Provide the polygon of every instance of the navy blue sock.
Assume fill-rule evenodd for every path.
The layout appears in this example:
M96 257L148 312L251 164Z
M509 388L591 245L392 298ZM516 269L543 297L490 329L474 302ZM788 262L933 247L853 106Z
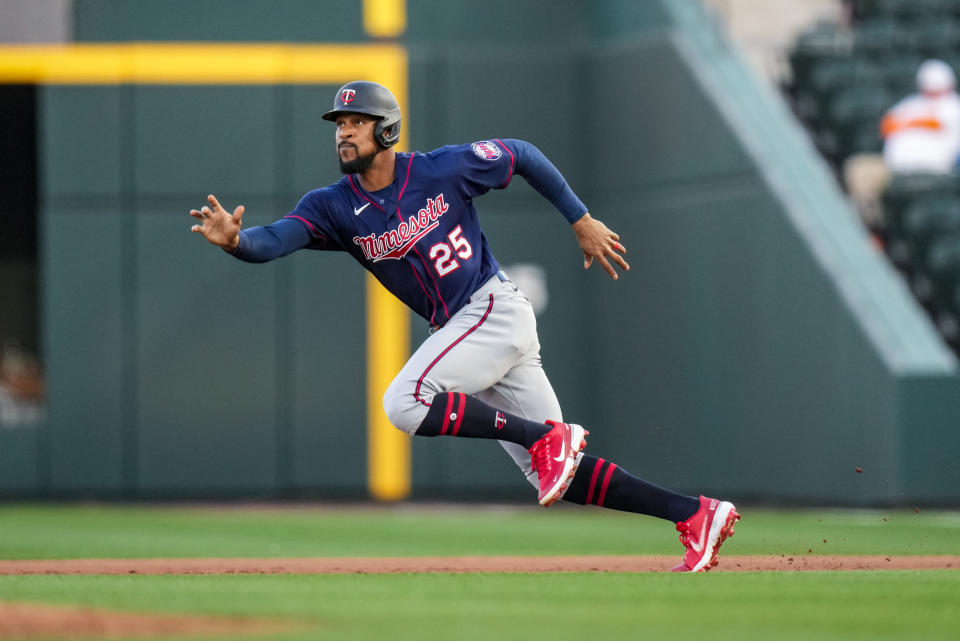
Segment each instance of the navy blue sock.
M576 473L563 498L567 501L583 505L591 504L612 509L648 515L668 520L675 523L689 519L700 507L699 499L675 493L633 476L612 462L585 454L582 458Z
M529 449L538 440L552 428L550 425L529 420L497 409L472 396L455 392L436 394L433 399L431 407L415 434L419 436L436 436L445 435L472 438L483 438L503 440L520 444Z

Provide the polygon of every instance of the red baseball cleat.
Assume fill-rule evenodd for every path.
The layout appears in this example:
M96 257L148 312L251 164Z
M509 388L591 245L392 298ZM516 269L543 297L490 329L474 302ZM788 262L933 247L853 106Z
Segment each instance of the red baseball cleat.
M734 534L734 526L740 516L732 503L700 496L700 509L691 517L685 521L677 523L676 528L680 533L679 538L687 549L682 563L671 570L674 572L699 572L708 571L718 564L718 550L725 539Z
M541 505L548 507L563 496L575 472L583 454L582 450L586 445L585 437L588 433L581 425L562 423L548 420L546 422L554 427L530 448L532 464L538 475L539 485L539 493L538 500Z

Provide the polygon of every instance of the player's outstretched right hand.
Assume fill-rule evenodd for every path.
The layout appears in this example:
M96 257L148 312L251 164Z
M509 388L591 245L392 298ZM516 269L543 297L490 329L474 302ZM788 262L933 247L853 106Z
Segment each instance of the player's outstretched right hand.
M232 215L224 209L213 195L207 197L210 206L204 206L199 210L191 210L189 215L199 220L200 224L193 225L190 231L200 233L211 243L229 251L235 249L239 242L239 232L242 226L242 217L244 210L244 206L240 205L234 211Z
M630 267L621 254L626 253L626 248L619 242L620 237L600 221L595 219L587 212L572 225L574 231L584 255L584 268L589 269L595 258L614 281L620 278L610 262L612 261L619 265L623 270L629 271Z

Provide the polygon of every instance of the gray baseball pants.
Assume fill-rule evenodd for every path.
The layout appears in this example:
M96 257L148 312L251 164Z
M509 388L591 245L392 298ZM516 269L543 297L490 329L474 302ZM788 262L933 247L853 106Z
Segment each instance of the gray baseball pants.
M554 391L542 367L534 312L528 299L510 282L495 276L482 285L462 308L441 328L431 334L413 354L387 389L383 401L387 417L395 427L413 435L425 417L436 393L459 392L471 395L496 408L538 422L549 419L562 421L562 412ZM538 487L538 480L526 448L516 443L499 441L534 487Z

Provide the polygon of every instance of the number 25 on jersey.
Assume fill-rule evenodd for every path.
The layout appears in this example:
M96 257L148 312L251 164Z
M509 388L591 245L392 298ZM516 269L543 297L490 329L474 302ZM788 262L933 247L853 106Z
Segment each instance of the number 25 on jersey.
M459 268L460 264L456 257L466 261L474 254L472 248L468 241L461 236L463 230L459 224L447 236L449 242L441 242L432 246L429 251L429 258L434 261L435 269L439 276L443 277Z

